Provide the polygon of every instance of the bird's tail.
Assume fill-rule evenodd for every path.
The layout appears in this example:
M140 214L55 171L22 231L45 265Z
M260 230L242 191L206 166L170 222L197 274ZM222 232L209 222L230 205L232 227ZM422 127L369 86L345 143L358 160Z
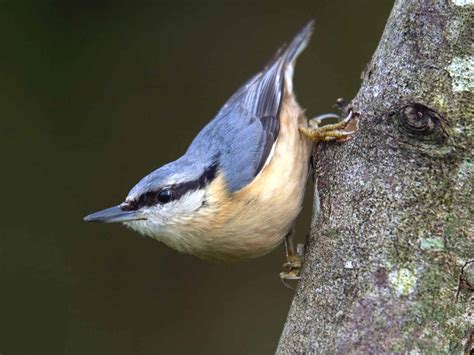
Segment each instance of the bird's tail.
M298 32L290 43L284 50L284 54L288 63L294 62L299 55L306 47L309 41L313 31L314 27L314 20L311 20Z
M257 117L276 117L280 106L283 93L285 88L291 93L293 89L293 83L292 83L295 60L308 44L313 28L314 21L311 21L300 30L289 44L280 49L263 70L248 81L229 99L224 107L228 107L238 102L240 107L244 107L247 112Z
M279 61L282 60L286 86L290 93L292 92L293 84L293 77L294 67L296 60L299 55L306 47L311 37L314 27L314 20L311 20L298 32L290 43L283 49L281 54L279 57Z

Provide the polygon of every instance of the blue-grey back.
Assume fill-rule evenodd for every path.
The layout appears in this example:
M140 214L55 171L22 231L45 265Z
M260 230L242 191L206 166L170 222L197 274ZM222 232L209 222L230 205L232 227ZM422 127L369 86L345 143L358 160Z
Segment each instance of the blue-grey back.
M197 135L186 153L185 157L198 159L206 162L205 164L217 163L219 170L223 172L228 186L231 192L238 190L248 184L260 171L264 165L278 136L280 124L279 113L282 102L285 82L285 71L290 64L292 66L297 56L306 46L312 31L312 21L298 33L290 44L280 52L274 60L261 72L256 75L239 89L227 102L212 121Z

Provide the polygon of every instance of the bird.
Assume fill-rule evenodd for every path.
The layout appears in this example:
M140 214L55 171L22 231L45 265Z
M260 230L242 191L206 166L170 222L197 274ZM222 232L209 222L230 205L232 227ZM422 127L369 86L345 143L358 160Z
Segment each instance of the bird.
M206 260L221 262L229 262L254 258L267 254L285 240L287 261L284 265L286 271L280 273L281 280L299 280L302 256L293 246L294 222L301 210L307 181L309 175L311 151L314 142L347 141L357 130L357 117L350 111L346 118L332 124L320 126L323 120L336 114L326 114L307 120L305 112L297 102L293 87L293 75L296 59L306 47L313 31L315 21L311 20L297 33L289 44L280 49L269 63L235 92L214 117L196 136L184 154L176 160L160 167L144 177L132 188L122 203L84 217L85 222L113 223L119 222L144 235L155 239L180 252L193 255Z

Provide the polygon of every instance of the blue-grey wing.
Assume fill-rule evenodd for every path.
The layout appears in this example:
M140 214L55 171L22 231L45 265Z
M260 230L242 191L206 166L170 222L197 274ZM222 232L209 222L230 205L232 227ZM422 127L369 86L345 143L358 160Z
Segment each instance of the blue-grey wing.
M226 119L220 122L228 121L233 123L228 126L218 130L218 134L223 135L219 140L218 165L224 174L229 190L233 192L240 189L249 183L258 173L264 164L274 142L279 128L278 120L270 116L259 118L251 115L247 112L240 109L235 109L225 113Z
M230 190L235 191L240 189L253 180L263 167L278 136L280 127L279 114L284 89L285 71L293 71L293 64L298 54L305 48L312 31L312 21L298 33L290 44L280 52L277 56L263 71L256 75L244 85L229 99L216 116L200 133L195 139L189 149L187 155L197 155L216 162L223 173Z

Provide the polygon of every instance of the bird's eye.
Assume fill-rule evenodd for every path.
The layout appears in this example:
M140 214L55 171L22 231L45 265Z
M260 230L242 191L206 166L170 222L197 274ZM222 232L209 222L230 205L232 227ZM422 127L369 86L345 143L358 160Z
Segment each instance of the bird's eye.
M168 203L171 199L172 197L172 191L169 189L162 189L157 195L157 201L162 204Z

